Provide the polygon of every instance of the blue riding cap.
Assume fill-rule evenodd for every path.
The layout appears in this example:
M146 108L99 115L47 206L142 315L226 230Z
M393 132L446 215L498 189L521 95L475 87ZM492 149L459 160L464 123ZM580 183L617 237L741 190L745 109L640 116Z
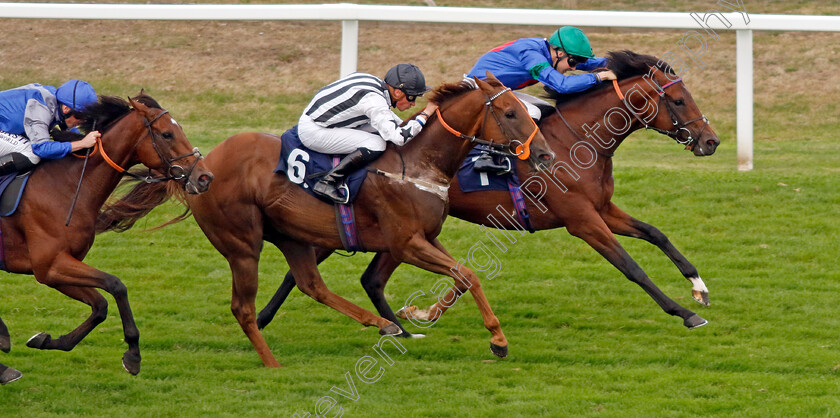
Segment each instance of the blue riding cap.
M73 79L65 83L58 88L55 95L57 100L61 103L69 107L74 111L84 111L85 108L97 102L97 97L96 93L89 83L77 79Z

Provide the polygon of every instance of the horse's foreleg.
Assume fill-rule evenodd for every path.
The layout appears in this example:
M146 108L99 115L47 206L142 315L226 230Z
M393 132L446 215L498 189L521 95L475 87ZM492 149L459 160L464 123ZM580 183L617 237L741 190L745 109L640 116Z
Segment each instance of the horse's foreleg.
M89 304L93 307L97 303L93 294L95 290L86 290L76 289L80 287L100 288L112 295L118 307L124 332L124 340L129 348L123 356L123 365L129 373L137 375L140 369L139 332L134 321L133 314L130 307L126 287L118 277L98 270L85 264L68 254L64 253L57 256L51 266L47 268L36 269L35 276L38 281L49 286L57 289L70 296ZM91 325L93 321L98 320L98 312L95 312L94 319L88 318L89 323L79 326L78 333L61 342L79 341L86 335L84 328ZM35 336L27 345L37 345L41 337ZM64 349L59 346L48 344L43 348L51 348ZM34 263L38 265L49 265L49 263Z
M0 351L7 353L10 351L11 346L10 339L10 335L6 326L0 317Z
M378 313L383 317L395 323L402 331L399 337L410 338L422 338L423 334L412 334L404 329L389 305L384 295L384 287L394 271L401 263L393 258L389 253L378 253L373 259L361 277L361 283Z
M620 245L607 226L599 216L593 214L586 218L567 222L567 229L571 234L584 240L618 269L629 279L644 289L657 303L668 314L681 317L684 321L684 325L689 328L694 328L705 325L707 321L691 311L681 306L667 296L655 285L641 268Z
M255 310L255 302L258 285L258 263L259 251L254 254L226 255L232 274L232 289L231 310L243 331L249 339L266 367L281 367L280 363L274 357L257 326Z
M285 300L291 291L295 286L295 279L290 270L285 276L284 280L279 287L268 303L259 313L257 317L257 325L259 329L262 329L270 323ZM333 253L333 250L316 247L315 251L316 257L316 262L319 264Z
M324 283L317 269L317 264L314 251L311 245L299 243L292 241L286 241L278 245L285 257L299 289L317 301L340 312L366 326L377 326L381 335L396 335L401 333L400 328L391 321L375 315L371 312L360 307L330 291Z
M508 350L508 343L501 329L500 322L493 312L480 284L480 281L473 271L463 265L459 265L453 257L449 255L437 239L431 242L420 236L414 236L409 242L407 247L401 254L402 261L435 273L452 277L455 283L454 289L449 290L446 296L430 307L427 318L418 318L423 320L427 327L438 319L445 310L453 305L462 294L469 290L477 304L483 320L485 328L491 333L491 351L497 356L503 358L507 356ZM409 319L416 318L412 311L407 314Z
M16 380L22 377L22 373L20 371L0 363L0 385L4 385L11 382Z
M96 289L88 287L68 286L56 286L55 288L64 294L72 298L83 302L91 307L91 314L85 321L72 331L56 339L52 339L49 333L40 333L30 338L27 342L28 347L40 349L50 349L66 351L70 351L83 339L99 324L103 322L107 317L107 313L108 303Z
M601 216L613 233L645 240L655 245L669 257L686 279L692 283L692 296L698 302L706 306L710 305L708 291L696 268L675 248L666 235L655 227L634 218L623 211L615 205L611 203L609 208Z

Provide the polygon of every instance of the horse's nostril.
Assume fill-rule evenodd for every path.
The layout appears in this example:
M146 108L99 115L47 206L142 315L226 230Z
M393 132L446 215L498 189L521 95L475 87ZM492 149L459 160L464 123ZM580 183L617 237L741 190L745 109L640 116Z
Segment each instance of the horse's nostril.
M710 146L717 146L719 142L718 141L714 139L711 139L707 141L707 144Z

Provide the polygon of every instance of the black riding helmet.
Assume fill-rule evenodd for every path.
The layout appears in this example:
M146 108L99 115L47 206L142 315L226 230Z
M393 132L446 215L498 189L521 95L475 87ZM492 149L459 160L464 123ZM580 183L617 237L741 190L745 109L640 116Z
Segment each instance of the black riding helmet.
M389 69L385 76L384 81L393 88L401 90L409 97L410 102L413 97L416 101L416 96L421 96L432 88L425 84L425 77L417 66L410 64L399 64Z

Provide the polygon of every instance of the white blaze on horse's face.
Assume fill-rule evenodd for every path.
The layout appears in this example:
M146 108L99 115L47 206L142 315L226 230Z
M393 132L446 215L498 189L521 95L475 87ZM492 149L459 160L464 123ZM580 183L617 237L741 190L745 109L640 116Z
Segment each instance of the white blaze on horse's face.
M179 125L175 119L174 118L170 118L172 123L173 124L177 126L179 126Z

